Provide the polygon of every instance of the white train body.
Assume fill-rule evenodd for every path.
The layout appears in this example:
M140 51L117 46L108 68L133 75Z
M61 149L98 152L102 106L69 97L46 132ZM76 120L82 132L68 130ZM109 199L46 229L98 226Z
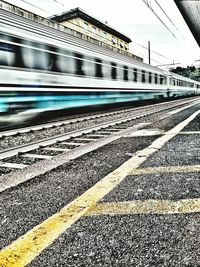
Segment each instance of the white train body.
M143 99L198 94L200 89L200 83L192 80L157 68L139 61L87 42L81 39L21 17L0 9L0 112L4 113L8 113L12 111L17 112L28 109L35 110L46 110L63 109L87 106L126 102Z

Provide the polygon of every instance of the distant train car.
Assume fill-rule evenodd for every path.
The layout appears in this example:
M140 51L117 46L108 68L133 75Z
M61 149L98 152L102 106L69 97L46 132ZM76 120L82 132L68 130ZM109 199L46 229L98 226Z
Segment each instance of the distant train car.
M0 22L0 114L11 114L28 111L34 115L38 113L50 110L70 109L82 107L87 107L117 103L124 103L136 100L194 94L199 92L200 83L146 64L140 61L107 50L92 44L87 43L80 39L73 37L58 31L57 34L52 29L48 29L49 33L44 31L40 31L36 28L44 26L38 26L28 20L14 16L8 20L3 13ZM23 25L25 20L28 25Z

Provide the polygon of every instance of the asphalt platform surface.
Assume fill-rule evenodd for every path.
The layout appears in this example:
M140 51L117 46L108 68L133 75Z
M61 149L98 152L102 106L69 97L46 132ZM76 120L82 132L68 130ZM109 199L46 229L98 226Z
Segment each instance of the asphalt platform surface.
M101 204L102 210L96 213L95 208L78 219L33 259L28 265L29 267L92 266L192 266L200 266L200 213L190 205L190 201L200 199L200 170L196 171L194 166L200 166L200 113L180 131L157 151L151 155L140 165L138 169L151 170L140 174L130 173L112 190L98 201L97 206ZM4 191L0 195L0 248L4 249L19 237L24 235L34 227L58 212L69 203L81 195L103 178L118 168L135 155L139 150L143 150L168 131L188 118L200 109L200 104L189 108L146 127L146 130L158 130L158 134L137 136L127 135L115 141L65 164L41 176ZM165 213L160 211L160 201L171 201L177 203L187 199L189 207L186 212L169 210ZM150 201L158 201L159 207L151 212L134 212L128 205L137 201ZM126 213L118 208L126 203Z

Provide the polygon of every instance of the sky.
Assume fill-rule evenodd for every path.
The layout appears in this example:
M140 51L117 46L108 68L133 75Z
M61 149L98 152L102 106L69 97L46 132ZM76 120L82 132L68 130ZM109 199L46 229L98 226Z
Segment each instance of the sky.
M42 16L46 17L64 12L77 7L81 8L96 18L104 22L107 22L109 26L113 27L127 36L132 40L130 47L130 52L144 58L144 62L148 62L148 51L147 48L149 40L151 44L151 64L157 66L176 63L181 63L177 66L182 66L193 65L200 62L200 49L173 0L156 0L146 0L162 20L167 27L167 29L146 5L142 0L128 0L124 1L108 0L33 0L4 0L6 1ZM160 5L167 15L167 17L157 4L158 3ZM170 66L163 67L168 69Z

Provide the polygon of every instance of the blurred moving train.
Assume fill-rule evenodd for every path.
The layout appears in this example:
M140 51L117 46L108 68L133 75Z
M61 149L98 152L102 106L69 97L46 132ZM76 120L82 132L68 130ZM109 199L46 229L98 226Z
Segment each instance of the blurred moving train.
M50 110L71 109L79 107L86 107L116 103L128 102L136 100L195 94L199 93L200 89L200 83L192 80L160 69L109 50L87 42L78 38L52 28L36 23L32 21L0 9L0 115L9 115L27 111L32 115Z

